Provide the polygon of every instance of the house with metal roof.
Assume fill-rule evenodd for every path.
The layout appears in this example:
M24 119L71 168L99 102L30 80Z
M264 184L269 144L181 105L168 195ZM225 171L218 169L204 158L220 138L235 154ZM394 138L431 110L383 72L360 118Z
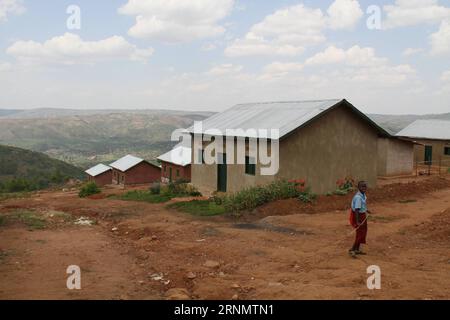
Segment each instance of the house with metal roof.
M102 186L113 183L112 182L112 168L109 166L103 164L99 164L85 171L87 175L87 180L90 182L95 182L98 186Z
M212 116L201 123L201 128L194 126L186 130L194 137L192 142L191 169L192 182L202 193L219 192L235 192L251 186L266 184L278 179L304 179L314 193L324 193L335 190L337 180L350 176L357 180L366 180L372 187L376 184L378 173L378 140L383 139L396 139L345 99L300 101L243 104L237 105L221 113ZM278 153L278 171L271 175L261 174L261 169L267 166L250 153L250 141L255 139L258 149L266 143L269 154L272 155L271 144L261 139L273 129L277 131ZM212 142L204 141L207 136L220 137L224 140L223 154L213 154L219 161L213 165L198 161L208 150L208 145ZM240 163L234 158L226 154L230 150L236 150L237 147L225 148L228 143L236 144L239 139L245 139L245 163ZM410 152L412 156L412 144L408 142ZM200 145L196 143L199 139L203 141Z
M182 180L188 182L191 180L191 148L182 145L178 145L168 152L162 155L157 158L161 163L161 182L166 183L178 180Z
M112 183L125 186L126 185L134 185L145 184L155 182L160 180L160 167L145 160L131 155L127 155L110 164L110 166L112 169Z
M415 149L415 161L421 163L437 165L441 164L450 167L450 121L440 120L417 120L399 132L395 136L417 142Z

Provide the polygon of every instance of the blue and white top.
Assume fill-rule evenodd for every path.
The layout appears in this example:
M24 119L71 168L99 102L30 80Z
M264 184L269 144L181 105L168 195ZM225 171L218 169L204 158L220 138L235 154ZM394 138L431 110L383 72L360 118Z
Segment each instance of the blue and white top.
M366 213L367 211L367 199L366 195L358 191L355 195L352 200L352 204L351 206L353 211L356 211L354 210L359 209L359 212L362 213Z

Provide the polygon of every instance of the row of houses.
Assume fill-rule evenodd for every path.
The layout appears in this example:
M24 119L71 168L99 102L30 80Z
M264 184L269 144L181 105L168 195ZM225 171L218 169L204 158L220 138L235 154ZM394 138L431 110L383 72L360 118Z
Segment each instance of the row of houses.
M277 179L305 179L314 193L324 193L335 190L337 180L350 176L357 180L364 180L375 186L378 176L389 176L412 175L417 160L429 161L433 158L442 158L450 160L450 121L416 122L396 135L390 134L345 99L338 100L323 100L243 104L232 107L203 121L201 132L192 127L186 131L191 137L190 146L180 145L158 158L162 166L157 166L146 161L132 156L127 156L107 166L99 165L86 171L89 177L100 184L113 183L126 185L158 181L167 182L180 179L190 181L205 195L216 191L225 192L235 192L251 186L269 183ZM235 149L238 139L244 139L245 143L246 163L226 163L226 153L213 155L225 161L216 164L194 161L196 156L192 150L197 150L199 146L194 146L195 138L202 140L212 130L220 131L224 142L224 150L229 150L225 143L233 143L230 149ZM258 147L261 142L262 136L245 134L251 129L277 129L279 133L279 169L275 175L261 175L261 163L247 163L250 158L250 139L256 140ZM202 142L199 152L203 155L210 142ZM243 130L241 134L227 135L228 130Z
M95 183L100 186L109 185L111 184L124 186L148 184L155 182L162 182L167 183L174 180L190 181L190 149L183 147L177 147L157 158L161 164L160 166L135 156L131 155L127 155L108 165L103 164L99 164L85 171L87 175L87 180Z

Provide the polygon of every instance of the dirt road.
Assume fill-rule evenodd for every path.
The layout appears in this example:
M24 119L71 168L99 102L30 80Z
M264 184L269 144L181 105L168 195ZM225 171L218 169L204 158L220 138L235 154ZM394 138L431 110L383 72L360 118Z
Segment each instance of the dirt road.
M450 299L450 185L449 180L417 183L409 192L403 192L408 186L385 187L392 196L384 199L376 189L369 204L374 213L369 221L368 254L355 259L349 258L347 251L352 241L351 229L348 225L348 210L324 202L333 199L320 198L314 210L294 206L289 200L261 208L245 219L236 220L228 217L200 218L166 209L164 204L151 204L107 199L78 199L75 193L52 192L36 194L26 199L13 199L0 202L0 216L14 215L25 210L46 218L45 229L31 229L22 223L8 220L0 226L0 298L7 299L33 298L44 299L160 299L171 298L216 299ZM66 267L73 264L81 266L82 273L82 290L68 290L66 286ZM368 290L366 285L367 269L371 264L381 267L382 290ZM82 216L97 222L91 226L74 225L73 220ZM66 214L70 219L56 219Z

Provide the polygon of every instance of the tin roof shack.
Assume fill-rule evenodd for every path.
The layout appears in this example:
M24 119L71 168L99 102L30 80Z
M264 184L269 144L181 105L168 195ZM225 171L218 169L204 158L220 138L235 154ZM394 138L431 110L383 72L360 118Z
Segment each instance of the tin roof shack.
M379 138L378 143L378 175L381 177L408 176L413 174L414 168L414 142L394 137L389 138Z
M128 185L132 185L145 184L155 182L160 180L161 168L145 160L131 155L128 155L110 164L112 168L112 180L113 184L117 184L125 186Z
M112 182L112 168L106 165L102 164L99 164L85 171L87 175L87 180L90 182L95 182L97 186L102 186L113 183Z
M161 161L161 182L166 183L174 181L181 180L187 182L191 182L191 148L179 145L174 148L170 151L156 158Z
M376 186L378 159L378 139L392 136L343 98L338 100L326 100L241 104L203 121L201 131L197 133L193 126L187 130L195 137L202 137L206 130L216 129L223 133L228 129L256 129L279 130L279 170L273 175L262 175L260 169L267 166L257 162L253 166L254 159L250 160L248 145L248 138L257 139L259 145L260 137L256 134L232 135L234 143L239 138L246 138L246 164L240 164L226 164L209 164L195 162L197 150L195 140L192 144L192 183L204 194L216 191L235 192L250 186L270 183L276 179L305 179L313 192L322 194L336 189L336 181L349 175L358 180L366 180L372 186ZM204 152L207 141L200 152ZM225 155L214 155L220 158Z
M450 121L438 120L417 120L398 133L397 136L413 141L417 142L414 149L414 157L416 162L421 163L450 167Z

